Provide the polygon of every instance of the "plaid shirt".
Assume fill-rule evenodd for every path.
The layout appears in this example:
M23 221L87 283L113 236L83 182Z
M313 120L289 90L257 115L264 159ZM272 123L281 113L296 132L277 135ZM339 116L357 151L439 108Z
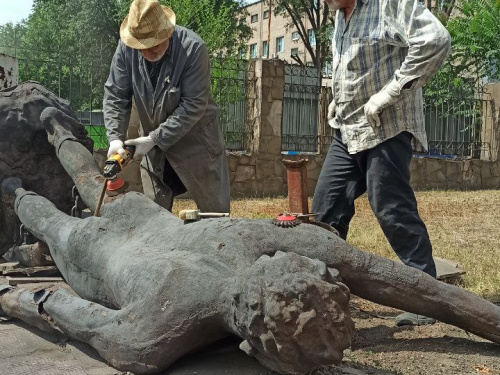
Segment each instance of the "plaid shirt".
M343 141L351 154L372 148L384 141L404 131L414 134L414 147L417 152L427 150L427 140L424 124L422 87L433 74L442 66L450 51L450 36L444 26L421 4L416 0L357 0L351 18L346 22L343 11L337 11L333 41L333 93L336 104L336 115L329 124L341 131ZM371 97L386 86L400 94L400 100L380 113L381 126L373 128L367 121L364 114L364 106Z

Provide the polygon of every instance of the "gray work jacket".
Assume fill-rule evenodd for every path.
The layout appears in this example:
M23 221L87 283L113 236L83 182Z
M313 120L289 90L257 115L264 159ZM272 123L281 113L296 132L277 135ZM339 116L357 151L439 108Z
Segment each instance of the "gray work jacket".
M199 207L203 211L229 212L229 181L225 148L219 121L219 110L211 95L209 55L205 44L197 34L183 27L176 26L160 70L155 90L149 76L145 60L139 50L130 48L120 41L112 61L109 77L105 85L103 109L108 141L118 139L125 141L133 98L134 96L141 125L140 133L145 136L150 135L157 145L149 154L151 160L160 161L159 152L167 159ZM154 169L159 178L163 179L162 170L156 165Z

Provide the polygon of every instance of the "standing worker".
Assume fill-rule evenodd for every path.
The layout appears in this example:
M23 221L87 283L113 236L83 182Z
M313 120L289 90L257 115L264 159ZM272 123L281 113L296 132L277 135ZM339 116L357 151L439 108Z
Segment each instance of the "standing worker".
M174 197L188 191L201 211L229 212L230 193L227 160L219 119L219 110L211 95L210 80L210 65L207 47L199 36L192 31L176 25L176 18L173 11L156 0L134 0L120 28L120 40L112 61L109 77L106 81L103 105L105 122L109 144L108 157L117 153L125 156L124 145L136 145L134 158L141 161L141 177L145 194L162 206L171 211ZM140 122L140 137L125 141L132 105L134 98Z
M312 210L318 214L317 219L336 228L342 238L346 238L351 220L355 212L354 200L366 192L372 209L388 241L403 263L436 277L435 264L432 255L432 247L427 230L418 213L416 198L410 184L410 164L413 149L424 151L428 147L424 124L422 87L443 64L450 51L450 35L441 23L418 0L325 0L331 10L337 10L333 40L333 100L330 104L328 114L329 123L336 131L321 171L314 195ZM420 315L405 313L396 318L396 325L417 325L433 323L433 320Z

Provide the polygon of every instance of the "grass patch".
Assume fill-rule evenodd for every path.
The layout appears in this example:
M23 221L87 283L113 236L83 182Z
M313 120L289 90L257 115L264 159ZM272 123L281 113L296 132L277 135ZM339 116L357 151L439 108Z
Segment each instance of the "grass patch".
M428 229L433 246L435 256L457 261L467 272L464 278L465 288L488 299L500 302L500 232L499 228L500 218L500 191L493 190L467 192L443 191L416 192L420 215ZM366 195L356 200L356 211L347 240L351 244L363 250L392 259L396 258L369 206ZM267 198L265 199L244 199L231 201L231 216L256 219L263 218L271 218L288 209L288 198ZM189 200L175 200L173 212L177 213L180 209L195 208L194 202Z

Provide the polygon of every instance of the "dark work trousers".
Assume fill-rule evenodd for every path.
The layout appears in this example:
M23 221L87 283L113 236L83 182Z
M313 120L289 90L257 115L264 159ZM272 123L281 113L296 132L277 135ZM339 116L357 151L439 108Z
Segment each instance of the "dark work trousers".
M316 220L326 223L338 230L341 237L346 240L350 222L355 212L354 200L366 192L371 207L385 235L393 249L404 264L421 270L436 278L435 264L432 255L432 249L427 230L418 213L416 198L410 184L409 166L412 157L411 134L405 131L373 148L354 154L349 154L346 145L342 143L340 131L336 130L334 138L324 162L315 191L311 212L318 213Z

